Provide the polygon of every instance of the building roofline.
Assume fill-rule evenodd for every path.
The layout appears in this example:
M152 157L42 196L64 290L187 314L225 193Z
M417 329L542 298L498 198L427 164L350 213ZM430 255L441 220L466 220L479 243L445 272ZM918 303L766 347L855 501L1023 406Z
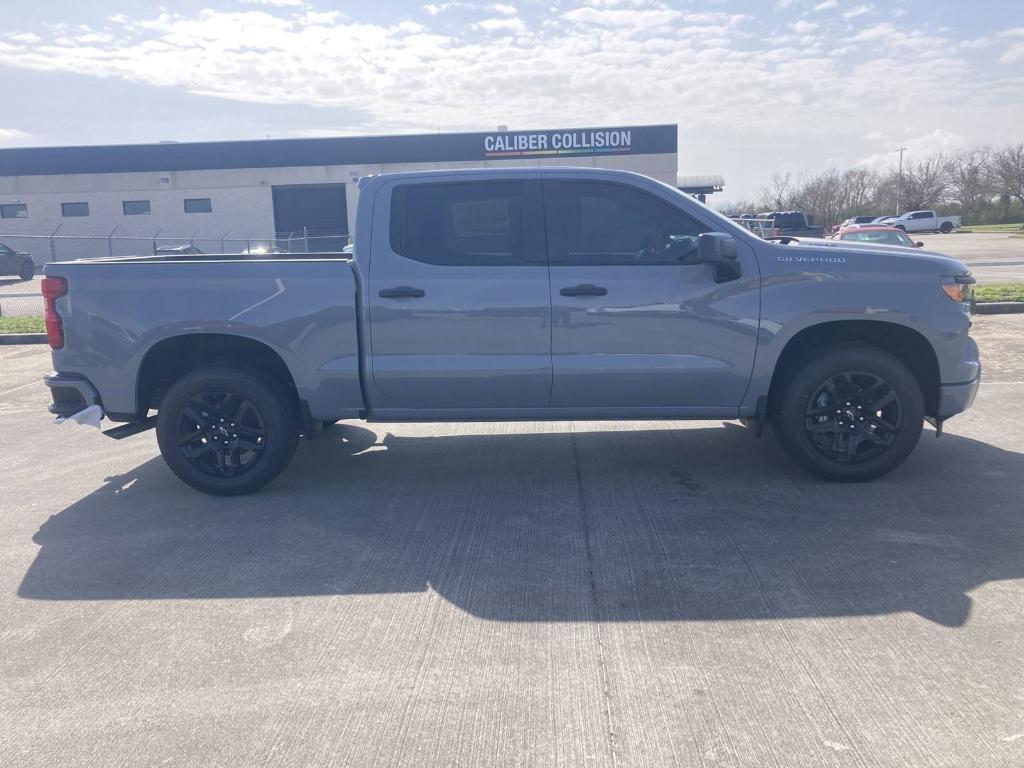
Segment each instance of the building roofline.
M589 136L591 145L551 152L546 158L609 154L656 154L677 152L677 125L673 124L639 125L477 132L212 141L12 148L0 149L0 176L16 176L179 171L342 165L370 165L507 159L516 153L484 153L485 141L488 137L527 135L551 136L571 134L585 146ZM629 148L596 146L594 136L613 131L630 131Z

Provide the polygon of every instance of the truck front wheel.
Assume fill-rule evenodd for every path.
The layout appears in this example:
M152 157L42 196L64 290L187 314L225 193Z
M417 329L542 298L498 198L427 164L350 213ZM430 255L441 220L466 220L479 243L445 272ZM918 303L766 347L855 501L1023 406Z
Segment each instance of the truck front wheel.
M283 391L244 370L226 366L215 366L190 371L172 384L161 401L157 418L157 438L162 455L170 468L185 483L205 493L224 496L250 493L270 482L288 465L295 451L300 430Z
M886 351L864 345L852 344L831 348L807 360L785 385L773 414L773 424L776 435L787 452L803 469L820 478L835 481L865 481L885 475L902 463L914 448L921 434L924 415L924 399L918 382L904 364Z

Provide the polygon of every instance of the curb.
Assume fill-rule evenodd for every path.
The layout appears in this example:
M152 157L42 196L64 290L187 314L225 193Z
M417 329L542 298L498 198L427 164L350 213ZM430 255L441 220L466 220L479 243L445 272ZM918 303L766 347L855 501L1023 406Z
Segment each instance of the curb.
M1024 313L1024 302L988 302L986 303L977 303L974 308L973 314L1005 314Z
M47 337L45 333L22 333L20 334L0 334L0 345L38 344L47 344Z

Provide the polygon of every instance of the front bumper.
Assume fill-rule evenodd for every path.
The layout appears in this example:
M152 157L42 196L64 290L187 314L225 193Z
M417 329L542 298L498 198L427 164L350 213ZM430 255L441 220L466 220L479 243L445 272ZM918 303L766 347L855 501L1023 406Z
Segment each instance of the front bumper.
M98 393L91 383L85 378L69 374L53 373L44 376L43 383L50 388L52 401L48 408L49 412L58 416L70 416L92 405L102 405Z
M941 385L938 412L938 419L945 419L967 410L972 404L975 399L981 378L980 372L976 379L970 382L959 384Z

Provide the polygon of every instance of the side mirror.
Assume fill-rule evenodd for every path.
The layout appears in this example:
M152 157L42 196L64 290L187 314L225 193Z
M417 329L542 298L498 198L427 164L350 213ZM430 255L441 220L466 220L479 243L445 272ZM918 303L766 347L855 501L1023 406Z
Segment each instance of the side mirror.
M914 243L914 248L919 248L924 247L924 243L920 241L918 241Z
M731 235L717 232L711 232L698 235L697 250L697 262L712 265L715 283L720 283L739 278L741 274L740 266L737 260L737 243Z

